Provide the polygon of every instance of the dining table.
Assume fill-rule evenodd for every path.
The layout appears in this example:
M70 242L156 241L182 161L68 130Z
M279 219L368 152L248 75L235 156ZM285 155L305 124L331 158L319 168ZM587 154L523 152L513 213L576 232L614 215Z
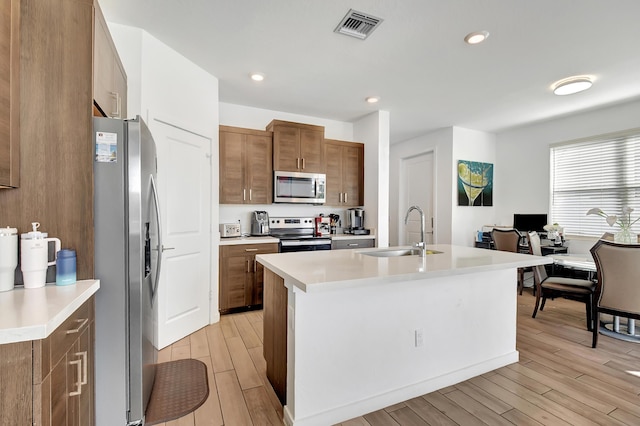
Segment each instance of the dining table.
M611 319L601 319L599 329L600 333L618 339L635 342L640 342L640 329L636 329L635 319L616 316L611 316ZM557 265L566 268L587 272L589 280L597 280L597 269L593 258L590 254L552 254L548 256L553 258L553 266Z

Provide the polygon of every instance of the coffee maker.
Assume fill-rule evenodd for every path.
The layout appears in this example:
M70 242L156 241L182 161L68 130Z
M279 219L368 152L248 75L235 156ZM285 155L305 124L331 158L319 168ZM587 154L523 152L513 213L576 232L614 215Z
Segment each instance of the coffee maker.
M252 215L251 228L251 236L265 236L270 235L269 221L269 217L266 211L254 211Z
M365 235L369 234L369 230L364 228L364 210L361 208L351 208L346 211L346 226L344 229L344 233L348 234Z

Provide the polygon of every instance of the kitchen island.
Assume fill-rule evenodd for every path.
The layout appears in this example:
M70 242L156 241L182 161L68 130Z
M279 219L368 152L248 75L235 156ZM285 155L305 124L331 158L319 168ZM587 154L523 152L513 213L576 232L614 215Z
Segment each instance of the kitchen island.
M516 335L517 268L551 263L551 259L528 255L448 245L429 245L426 257L414 255L389 257L380 256L385 249L364 249L258 255L255 259L265 267L264 292L264 353L267 364L267 375L284 406L284 422L290 425L315 425L334 424L456 383L518 361L515 345Z

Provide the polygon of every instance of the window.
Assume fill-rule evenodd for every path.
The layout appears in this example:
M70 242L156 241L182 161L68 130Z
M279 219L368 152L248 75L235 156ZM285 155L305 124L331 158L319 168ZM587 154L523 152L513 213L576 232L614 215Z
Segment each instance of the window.
M636 209L631 215L633 220L640 215L640 128L631 131L561 144L551 147L551 216L553 221L564 228L564 233L569 235L600 236L605 232L618 232L618 225L610 227L603 217L585 214L590 208L599 207L608 215L621 215L622 207L627 206ZM640 233L640 221L633 226L633 232Z

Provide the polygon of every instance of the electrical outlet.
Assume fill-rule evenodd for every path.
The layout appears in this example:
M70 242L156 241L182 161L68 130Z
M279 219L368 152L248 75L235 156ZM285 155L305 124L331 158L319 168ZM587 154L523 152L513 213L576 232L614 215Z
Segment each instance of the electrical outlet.
M424 346L423 345L424 341L423 340L423 329L416 329L414 333L414 341L416 349L418 347Z

